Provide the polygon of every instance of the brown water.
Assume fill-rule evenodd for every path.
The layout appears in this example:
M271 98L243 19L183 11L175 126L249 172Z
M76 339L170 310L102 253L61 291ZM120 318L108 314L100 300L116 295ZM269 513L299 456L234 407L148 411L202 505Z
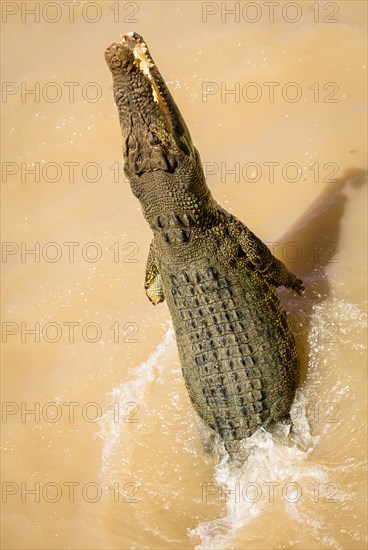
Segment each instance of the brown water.
M3 507L2 548L112 548L357 549L366 547L366 356L365 352L366 146L365 110L366 54L366 2L280 2L272 8L265 2L2 2L3 216ZM153 308L144 295L143 282L150 231L122 173L121 136L103 54L107 45L132 29L143 35L187 122L206 169L211 190L219 202L242 219L305 283L307 291L301 299L282 291L302 360L302 380L292 413L295 431L288 436L286 427L256 434L246 443L250 456L243 468L230 468L219 442L209 444L209 435L192 410L181 375L173 332L166 304Z

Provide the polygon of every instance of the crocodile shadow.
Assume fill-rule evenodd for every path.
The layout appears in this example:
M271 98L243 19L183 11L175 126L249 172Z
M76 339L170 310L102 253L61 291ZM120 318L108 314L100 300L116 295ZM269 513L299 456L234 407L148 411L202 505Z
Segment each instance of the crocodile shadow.
M301 360L301 384L305 379L307 374L308 360L310 349L308 341L308 337L313 329L311 325L311 317L314 305L325 301L331 295L331 286L328 279L327 268L330 264L342 261L339 244L341 221L348 199L345 193L347 187L359 188L367 182L367 172L362 169L348 169L338 181L328 185L306 211L280 239L281 250L298 250L298 256L295 262L289 263L285 257L280 258L294 274L303 279L306 290L302 298L298 297L291 297L290 293L284 289L280 289L280 296L287 310Z

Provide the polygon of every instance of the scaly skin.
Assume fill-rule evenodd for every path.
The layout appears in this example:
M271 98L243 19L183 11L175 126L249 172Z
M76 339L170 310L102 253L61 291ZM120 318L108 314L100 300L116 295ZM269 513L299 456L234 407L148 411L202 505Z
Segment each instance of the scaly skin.
M230 455L239 451L239 441L251 435L258 426L287 417L293 400L299 376L299 365L294 340L289 328L285 312L274 287L284 286L301 295L304 289L302 282L289 271L247 227L217 204L206 184L199 157L184 121L142 38L134 33L123 35L122 43L112 43L104 54L113 76L114 91L123 137L124 168L134 194L140 200L144 215L153 232L146 273L145 288L148 297L154 305L166 299L173 321L185 383L195 409L207 424L221 436Z

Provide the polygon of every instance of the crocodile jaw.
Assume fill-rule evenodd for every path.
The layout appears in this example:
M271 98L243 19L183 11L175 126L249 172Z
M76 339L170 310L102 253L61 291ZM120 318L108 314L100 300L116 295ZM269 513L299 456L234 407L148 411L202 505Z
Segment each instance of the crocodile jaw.
M113 76L115 101L118 107L121 127L125 142L124 153L130 173L140 175L145 172L151 172L157 170L163 170L167 172L174 172L183 156L196 160L195 150L190 137L189 131L180 112L150 54L147 46L142 37L135 33L123 34L121 43L112 43L105 52L105 58Z
M135 33L127 33L122 36L122 44L126 45L133 53L137 67L141 70L151 83L153 98L155 102L159 102L165 111L165 104L162 100L158 85L157 79L155 75L155 68L157 73L157 69L149 53L148 47L141 37Z

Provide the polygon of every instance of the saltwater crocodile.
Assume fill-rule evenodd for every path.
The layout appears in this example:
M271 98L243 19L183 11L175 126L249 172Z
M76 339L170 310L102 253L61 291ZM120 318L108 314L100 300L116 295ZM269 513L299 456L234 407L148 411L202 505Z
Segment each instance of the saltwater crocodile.
M193 145L188 129L142 38L136 32L123 35L121 43L112 43L104 54L113 77L113 88L123 137L124 169L134 194L140 201L144 215L153 232L153 240L150 246L144 287L150 302L156 304L166 299L173 321L185 383L194 407L204 422L219 434L231 456L239 450L241 440L250 436L259 426L288 417L299 377L299 363L294 341L288 325L286 314L274 287L284 286L299 294L304 291L303 282L294 276L242 222L226 211L214 200L206 183L198 152Z

